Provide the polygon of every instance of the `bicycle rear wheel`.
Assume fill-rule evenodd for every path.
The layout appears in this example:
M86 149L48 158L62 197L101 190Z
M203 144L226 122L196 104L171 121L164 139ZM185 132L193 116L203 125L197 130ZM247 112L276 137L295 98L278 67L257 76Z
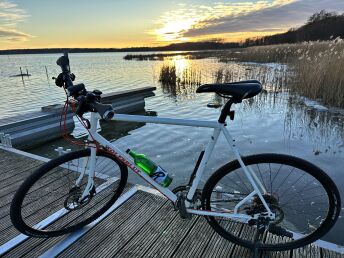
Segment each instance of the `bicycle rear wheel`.
M17 191L13 199L10 210L10 214L12 222L17 229L24 234L35 237L53 237L62 235L78 229L88 224L97 218L107 210L118 198L122 192L127 181L127 168L114 157L102 150L98 151L96 156L94 186L86 198L82 200L80 198L87 184L91 153L90 149L87 149L69 153L50 161L42 166L30 176L26 179ZM37 228L38 223L47 218L53 216L61 217L43 229ZM81 180L79 188L75 184L83 170L85 174Z
M259 248L263 250L277 251L288 250L306 245L318 239L328 232L337 220L340 210L340 196L337 188L333 182L322 170L308 162L292 156L273 154L261 154L242 158L245 165L253 170L265 189L263 196L269 207L276 215L276 219L265 222L265 232L257 234L257 220L252 220L248 223L241 222L214 216L207 216L207 220L216 232L225 238L235 243L253 249L255 236L260 235ZM216 171L207 181L202 194L202 201L203 209L212 211L233 212L235 206L254 190L247 179L238 161L232 161ZM238 213L253 216L263 214L266 210L258 196L254 196L251 200L240 207Z

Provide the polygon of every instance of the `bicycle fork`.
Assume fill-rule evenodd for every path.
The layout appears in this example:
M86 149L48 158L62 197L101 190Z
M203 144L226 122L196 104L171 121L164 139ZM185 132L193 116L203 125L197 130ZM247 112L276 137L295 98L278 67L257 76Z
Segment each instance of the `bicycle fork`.
M80 200L84 200L90 193L92 189L94 186L95 170L96 160L96 155L97 151L96 146L90 146L91 153L90 158L86 161L85 157L82 161L82 171L76 182L76 186L80 188L81 181L84 176L86 172L87 169L88 171L88 179L87 184L80 198ZM92 140L91 134L95 133L97 129L97 122L98 120L96 115L92 112L91 111L90 125L91 125L89 130L88 141Z

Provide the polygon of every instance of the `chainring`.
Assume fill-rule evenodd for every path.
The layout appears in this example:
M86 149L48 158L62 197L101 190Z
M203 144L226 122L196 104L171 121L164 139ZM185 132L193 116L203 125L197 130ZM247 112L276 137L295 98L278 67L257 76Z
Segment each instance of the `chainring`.
M196 191L193 197L192 202L193 208L197 209L201 208L201 196L202 192L200 189L196 189ZM183 196L185 200L186 198L186 196L189 190L189 186L178 186L171 191L178 196ZM178 209L174 203L174 206L177 211Z

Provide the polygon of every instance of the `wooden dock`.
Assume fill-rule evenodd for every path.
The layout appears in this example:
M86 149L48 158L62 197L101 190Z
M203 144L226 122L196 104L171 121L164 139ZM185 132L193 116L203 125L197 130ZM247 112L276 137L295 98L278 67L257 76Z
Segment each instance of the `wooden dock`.
M9 207L13 194L24 179L35 169L48 160L13 149L0 147L0 154L0 208L1 212L0 225L0 257L113 257L236 257L252 257L250 250L234 244L224 239L214 232L203 217L194 216L191 220L184 220L180 219L178 212L174 211L171 203L151 189L135 185L128 185L125 192L109 211L91 224L76 232L61 237L45 239L31 238L22 235L12 226L9 216ZM344 257L344 254L337 253L314 245L310 245L303 248L285 252L272 252L262 253L259 257ZM246 238L251 238L250 227L245 228L241 225L232 225L233 229Z

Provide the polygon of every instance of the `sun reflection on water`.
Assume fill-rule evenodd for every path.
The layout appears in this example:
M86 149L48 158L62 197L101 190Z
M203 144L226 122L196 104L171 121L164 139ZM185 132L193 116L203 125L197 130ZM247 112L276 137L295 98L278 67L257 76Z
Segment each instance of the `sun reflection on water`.
M176 68L176 72L178 73L182 73L182 72L190 67L190 60L186 59L185 56L179 55L178 56L174 56L170 61L170 64L175 66Z

